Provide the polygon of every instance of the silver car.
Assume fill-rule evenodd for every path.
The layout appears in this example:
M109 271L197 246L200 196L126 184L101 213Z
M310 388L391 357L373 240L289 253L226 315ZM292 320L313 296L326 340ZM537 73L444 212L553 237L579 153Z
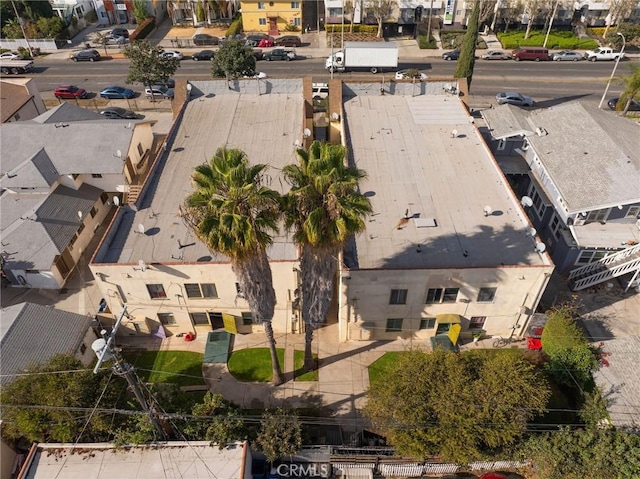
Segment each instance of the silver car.
M534 102L532 98L524 96L519 93L515 92L501 92L496 95L496 100L498 104L511 104L511 105L528 107L533 106Z
M583 56L579 53L571 50L562 50L551 55L551 59L554 61L579 61L583 60Z

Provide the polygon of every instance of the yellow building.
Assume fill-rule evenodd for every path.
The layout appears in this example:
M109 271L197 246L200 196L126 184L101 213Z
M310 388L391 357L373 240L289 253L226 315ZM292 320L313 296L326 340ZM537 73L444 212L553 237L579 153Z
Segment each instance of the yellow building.
M282 35L286 31L286 26L289 25L298 27L298 31L302 31L302 1L241 1L241 7L243 26L244 32L265 32L272 36Z

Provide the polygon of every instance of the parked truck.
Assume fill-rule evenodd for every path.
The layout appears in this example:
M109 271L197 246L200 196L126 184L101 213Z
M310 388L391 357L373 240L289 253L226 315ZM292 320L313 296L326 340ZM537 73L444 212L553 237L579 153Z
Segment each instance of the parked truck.
M594 50L586 51L584 55L585 59L593 62L598 61L609 61L618 59L619 56L621 60L624 57L624 53L619 52L615 52L612 48L605 47L601 47Z
M32 60L20 60L0 59L0 73L4 75L15 74L15 75L27 73L32 70L34 65Z
M344 42L344 48L334 53L327 58L325 68L331 72L335 71L342 72L361 69L368 70L375 74L379 71L386 70L388 71L397 69L398 63L398 48L395 42L383 43L385 42Z

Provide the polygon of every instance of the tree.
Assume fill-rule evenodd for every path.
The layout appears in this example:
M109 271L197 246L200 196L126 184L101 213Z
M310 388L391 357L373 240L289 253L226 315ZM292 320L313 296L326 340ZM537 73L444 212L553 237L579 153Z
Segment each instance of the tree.
M546 0L525 0L526 10L528 16L528 20L527 27L525 32L524 39L528 39L534 22L540 15L544 11L549 9L550 5Z
M129 66L129 70L126 81L127 84L138 82L142 83L146 87L150 87L154 84L167 82L171 76L175 74L179 66L179 60L175 58L166 58L162 56L163 51L163 47L152 46L148 41L134 41L125 48L124 54L130 61Z
M479 3L480 2L476 1L471 14L467 30L464 36L459 58L454 76L456 78L466 78L467 82L467 88L470 89L475 62L475 55L478 33Z
M393 12L396 5L395 0L366 0L365 8L365 12L376 19L378 26L377 38L382 38L383 35L382 26L383 21L389 17Z
M283 172L291 188L284 201L285 225L289 230L293 230L294 240L300 247L302 317L305 324L305 351L304 368L308 371L315 367L311 348L314 329L325 321L333 294L333 283L341 250L349 238L365 229L364 219L371 211L371 203L358 189L360 180L366 177L365 171L347 165L346 149L342 146L313 141L308 150L298 149L296 155L299 164L286 165Z
M0 413L3 424L2 432L3 436L14 440L22 437L33 442L75 442L82 431L82 440L87 442L108 440L112 417L102 413L89 414L100 399L103 404L111 406L115 404L118 397L124 390L124 383L109 383L110 376L106 371L95 374L71 354L61 354L54 357L47 363L28 366L24 376L19 376L9 383L3 386L0 396ZM86 408L86 410L74 410L70 408ZM107 387L105 394L101 398L101 393ZM86 421L87 427L83 430Z
M631 64L628 68L632 71L630 75L623 75L615 77L613 80L624 85L625 89L622 93L616 106L616 110L621 111L622 117L627 115L632 100L640 99L640 66Z
M413 350L401 354L380 379L371 382L364 413L385 436L399 454L421 459L433 455L440 455L444 461L462 463L481 458L484 454L512 446L519 441L530 420L544 408L550 395L548 386L543 376L519 354L507 351L490 355L479 352L460 354L438 350L431 353Z
M640 436L632 433L610 429L604 430L593 429L587 430L573 430L566 428L560 431L531 437L524 446L523 456L532 461L537 479L590 479L611 478L630 479L640 477Z
M195 405L192 410L192 415L201 418L208 418L191 420L185 430L196 440L206 439L216 444L221 450L228 444L238 440L246 440L248 432L243 422L240 418L240 410L234 405L226 400L219 394L213 394L208 391L204 397L203 402Z
M349 30L350 33L353 33L354 16L355 8L354 2L351 0L346 0L343 4L343 15L348 15L350 19L350 23Z
M64 30L64 24L61 18L56 16L50 18L46 18L42 17L37 20L36 24L39 30L44 38L57 38L60 33Z
M202 0L198 0L196 4L196 18L198 22L204 22L206 18L205 13L205 8L203 3Z
M255 74L256 59L253 54L252 49L239 40L228 40L225 44L220 47L213 60L211 70L214 77L230 79L245 76L251 76Z
M106 55L108 54L107 47L110 41L110 37L107 33L97 32L96 31L95 38L95 43L103 46L105 54Z
M637 6L637 0L611 0L609 11L607 18L605 30L603 35L606 39L609 29L612 24L618 24L631 16L632 12Z
M217 150L210 162L197 166L191 179L196 190L186 199L186 220L197 236L211 251L230 257L232 269L237 278L255 321L263 322L271 354L274 385L280 385L283 380L276 349L276 343L271 323L274 312L276 300L271 270L266 251L273 241L272 234L278 231L277 223L280 217L278 192L262 186L262 176L267 164L250 165L245 153L237 149L227 149L223 147Z
M592 372L598 368L598 361L594 351L587 340L583 332L572 319L573 309L571 305L563 305L548 311L549 319L545 325L541 338L543 352L550 358L546 366L554 379L562 384L580 389L592 382Z
M149 16L147 9L147 2L144 0L133 0L133 12L137 23L140 24Z
M302 428L297 416L289 411L280 408L274 411L265 411L263 414L259 433L256 439L256 444L258 448L265 456L267 460L271 464L278 459L285 456L291 456L297 453L302 446Z

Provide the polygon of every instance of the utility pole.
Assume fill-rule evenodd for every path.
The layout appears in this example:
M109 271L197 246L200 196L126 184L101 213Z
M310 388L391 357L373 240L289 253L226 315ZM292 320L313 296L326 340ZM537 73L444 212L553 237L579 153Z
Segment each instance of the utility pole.
M16 16L16 18L19 24L24 38L27 44L27 48L31 57L33 57L33 52L26 34L24 27L24 21L20 15L19 15L14 1L12 0L11 1L12 5Z
M148 416L160 438L167 440L167 434L159 418L155 401L152 397L146 397L141 388L137 377L134 373L134 368L123 359L118 350L114 345L115 336L123 318L128 317L127 306L124 305L111 333L109 335L105 329L101 331L102 338L97 339L92 343L92 347L98 358L96 365L93 371L96 375L103 362L113 358L113 371L116 375L124 378L144 411Z

